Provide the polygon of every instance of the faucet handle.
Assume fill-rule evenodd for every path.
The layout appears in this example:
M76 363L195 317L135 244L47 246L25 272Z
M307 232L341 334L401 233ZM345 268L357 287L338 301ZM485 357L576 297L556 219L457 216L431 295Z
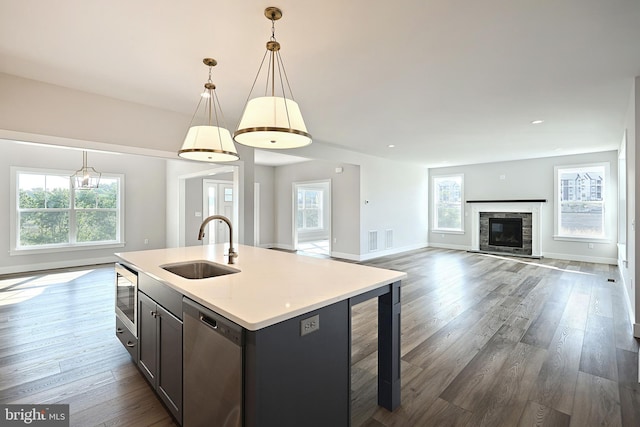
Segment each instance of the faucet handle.
M235 264L235 258L237 258L239 256L237 252L231 247L229 248L228 257L228 264Z

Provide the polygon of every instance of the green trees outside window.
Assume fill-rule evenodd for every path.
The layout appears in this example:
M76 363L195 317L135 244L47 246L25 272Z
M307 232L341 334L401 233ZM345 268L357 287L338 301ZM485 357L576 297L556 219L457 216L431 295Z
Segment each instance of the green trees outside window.
M73 189L69 176L63 175L32 172L17 172L18 189L16 206L18 219L16 248L25 249L58 246L71 246L76 244L109 243L119 242L120 237L119 204L121 179L117 177L103 177L98 189Z
M312 189L306 189L300 188L297 193L297 215L296 222L298 230L315 230L323 227L322 217L323 203L323 194L322 190Z

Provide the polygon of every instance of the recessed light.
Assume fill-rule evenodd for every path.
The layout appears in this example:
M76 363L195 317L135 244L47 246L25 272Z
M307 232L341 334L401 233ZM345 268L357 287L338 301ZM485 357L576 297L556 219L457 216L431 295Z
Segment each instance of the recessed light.
M390 144L389 143L388 148L393 148L396 146L394 144Z
M532 123L530 124L540 124L544 122L544 120L534 120L530 122Z

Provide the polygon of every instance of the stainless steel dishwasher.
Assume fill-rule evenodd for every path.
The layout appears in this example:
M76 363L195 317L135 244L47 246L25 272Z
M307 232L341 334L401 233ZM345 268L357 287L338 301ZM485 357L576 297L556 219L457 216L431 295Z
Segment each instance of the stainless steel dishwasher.
M240 326L185 297L183 301L183 337L183 383L184 387L183 410L183 427L221 427L242 426L243 420L243 332Z

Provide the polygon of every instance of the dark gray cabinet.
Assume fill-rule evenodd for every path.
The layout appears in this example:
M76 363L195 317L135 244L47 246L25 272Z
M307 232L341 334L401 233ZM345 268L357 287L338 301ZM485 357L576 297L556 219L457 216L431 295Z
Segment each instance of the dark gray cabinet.
M143 374L154 388L159 396L179 423L182 424L182 346L183 322L145 293L139 291L138 296L139 335L139 359L138 364Z

